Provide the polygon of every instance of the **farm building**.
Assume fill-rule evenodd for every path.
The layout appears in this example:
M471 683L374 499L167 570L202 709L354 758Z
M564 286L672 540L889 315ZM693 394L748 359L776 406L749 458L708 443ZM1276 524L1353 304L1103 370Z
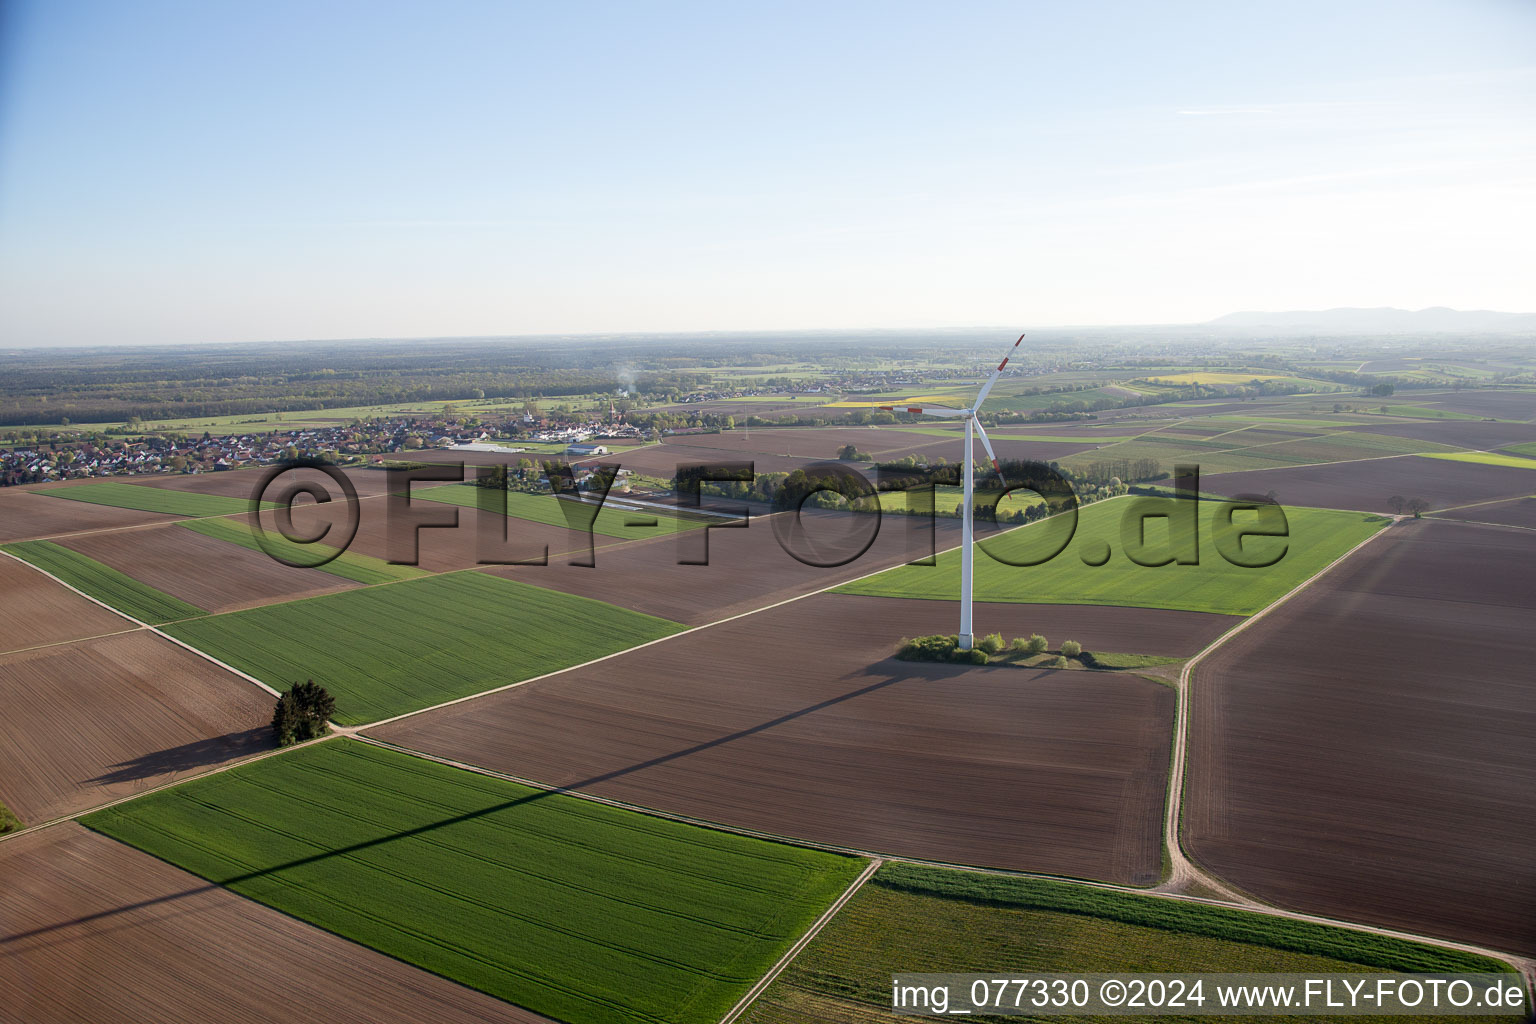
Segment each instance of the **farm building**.
M609 449L604 445L582 444L570 444L565 450L565 454L580 456L596 456L609 454Z

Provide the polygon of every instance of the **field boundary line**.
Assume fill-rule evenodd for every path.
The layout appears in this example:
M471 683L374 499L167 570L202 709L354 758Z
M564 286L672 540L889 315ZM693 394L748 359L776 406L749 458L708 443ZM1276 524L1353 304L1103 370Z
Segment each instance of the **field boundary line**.
M10 650L0 651L0 658L58 647L87 642L140 631L141 627L136 626L127 629L41 644Z
M742 998L721 1020L719 1024L730 1024L739 1018L793 960L852 898L884 863L880 858L872 859L843 893L810 927L805 933Z
M1452 506L1425 513L1426 517L1438 516L1450 511L1455 511L1488 505L1522 500L1536 495L1518 495L1511 497L1490 499L1485 501L1469 503L1462 505Z
M44 569L7 551L0 551L4 555L40 573L78 595L112 612L133 623L141 630L146 630L255 685L274 697L282 696L280 692L264 682L161 630L155 626L140 620L82 591ZM125 630L124 632L133 632L137 630Z
M1185 851L1182 844L1181 830L1184 792L1188 768L1188 733L1191 683L1194 671L1205 658L1300 593L1362 549L1391 530L1396 521L1375 531L1288 592L1221 635L1185 663L1178 681L1178 709L1164 823L1164 845L1170 857L1170 877L1162 884L1166 886L1182 885L1190 881L1200 881L1247 904L1257 902L1199 866Z

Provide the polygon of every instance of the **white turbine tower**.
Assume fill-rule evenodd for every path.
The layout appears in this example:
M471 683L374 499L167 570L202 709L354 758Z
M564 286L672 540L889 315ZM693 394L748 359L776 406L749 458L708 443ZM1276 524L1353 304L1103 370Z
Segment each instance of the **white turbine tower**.
M973 646L972 616L974 465L972 456L975 438L978 434L1001 482L1002 474L996 454L978 418L980 408L1016 349L1026 335L1021 334L981 388L971 408L959 409L937 406L882 406L884 410L942 417L964 417L966 432L963 485L962 518L961 611L958 641L959 650L970 650Z

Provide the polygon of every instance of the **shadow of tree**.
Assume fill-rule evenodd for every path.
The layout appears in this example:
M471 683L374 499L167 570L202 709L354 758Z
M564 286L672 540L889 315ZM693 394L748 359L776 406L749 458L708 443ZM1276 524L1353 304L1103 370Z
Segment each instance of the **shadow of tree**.
M270 749L273 745L270 727L259 727L201 740L153 752L110 766L110 770L88 781L107 785L137 781L207 767Z

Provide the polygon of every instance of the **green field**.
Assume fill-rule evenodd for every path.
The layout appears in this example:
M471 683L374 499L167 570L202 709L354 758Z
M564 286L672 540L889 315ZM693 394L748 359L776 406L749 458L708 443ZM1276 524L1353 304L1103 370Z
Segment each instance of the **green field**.
M1336 419L1321 419L1268 415L1246 416L1235 414L1223 414L1200 418L1199 423L1242 424L1284 426L1294 427L1304 430L1330 431L1350 427L1366 425L1369 421L1356 416Z
M619 539L644 539L666 533L672 533L705 525L705 520L682 518L659 511L632 512L622 511L606 504L593 521L592 530L596 534ZM548 525L567 527L570 523L561 507L561 499L550 493L535 494L508 490L506 514L517 518ZM414 489L411 497L467 507L493 508L496 497L495 491L469 484L448 484L443 486ZM642 526L627 525L631 520L643 522L654 520L654 525ZM610 493L609 499L622 502L622 495ZM590 515L590 511L578 509L584 515Z
M1497 962L1424 945L1238 911L1113 892L1059 882L993 876L893 864L882 867L743 1016L746 1024L800 1024L805 1021L873 1023L913 1020L890 1012L892 974L907 972L1109 973L1113 972L1346 973L1443 971L1488 973L1508 971ZM991 1020L1130 1020L1139 1017L986 1017ZM1247 1019L1235 1017L1167 1017L1159 1021Z
M361 725L554 671L681 631L684 627L670 621L479 572L458 572L212 616L169 627L166 632L280 689L311 678L328 689L337 700L336 722Z
M1038 565L1024 567L1002 563L985 553L990 551L1016 562L1043 559L1062 542L1071 519L1061 516L979 541L975 561L974 598L979 601L1139 606L1248 615L1263 608L1387 523L1386 518L1359 513L1307 508L1285 509L1290 539L1254 537L1243 542L1244 559L1254 561L1287 545L1278 563L1266 568L1245 568L1231 564L1217 549L1213 518L1218 502L1197 502L1199 564L1148 567L1134 563L1124 554L1122 525L1135 526L1133 512L1141 501L1158 499L1119 498L1082 507L1073 539L1061 553ZM941 553L935 566L901 566L836 588L838 592L875 596L959 600L960 551ZM1184 531L1170 531L1167 520L1147 519L1146 535L1151 551L1141 559L1148 562L1166 546L1172 532L1184 540ZM1082 559L1100 555L1106 544L1112 556L1102 565L1089 566ZM1234 520L1240 527L1250 521L1241 513Z
M1326 434L1290 436L1274 426L1241 427L1206 439L1151 433L1122 444L1112 444L1103 449L1078 453L1060 460L1067 468L1079 468L1105 458L1154 459L1171 471L1175 463L1196 464L1206 474L1256 470L1367 459L1393 455L1457 451L1453 445L1358 431L1340 431Z
M219 516L250 511L251 505L248 499L181 491L117 482L100 482L60 488L52 488L35 492L46 496L145 511L196 517Z
M1508 455L1491 452L1460 452L1458 453L1424 453L1423 457L1444 460L1521 469L1536 469L1536 458L1529 458L1518 455Z
M347 551L316 569L363 584L376 584L411 579L426 575L425 571L410 565L395 565L380 559ZM246 520L233 518L205 518L176 524L181 527L220 540L265 553L252 528ZM334 549L318 544L307 545L290 542L274 529L268 529L266 538L275 552L292 561L300 562L314 559Z
M861 871L863 861L696 827L529 788L352 740L333 740L189 783L87 816L86 825L258 901L413 964L570 1024L622 1024L663 1021L714 1024Z
M49 541L29 541L4 545L4 550L37 566L86 594L141 621L154 625L206 615L206 611L158 590L80 553Z
M1458 420L1481 420L1483 417L1437 408L1401 405L1388 405L1388 415L1412 418Z
M1536 458L1536 443L1522 443L1504 446L1504 450L1513 453L1526 456L1530 458Z

